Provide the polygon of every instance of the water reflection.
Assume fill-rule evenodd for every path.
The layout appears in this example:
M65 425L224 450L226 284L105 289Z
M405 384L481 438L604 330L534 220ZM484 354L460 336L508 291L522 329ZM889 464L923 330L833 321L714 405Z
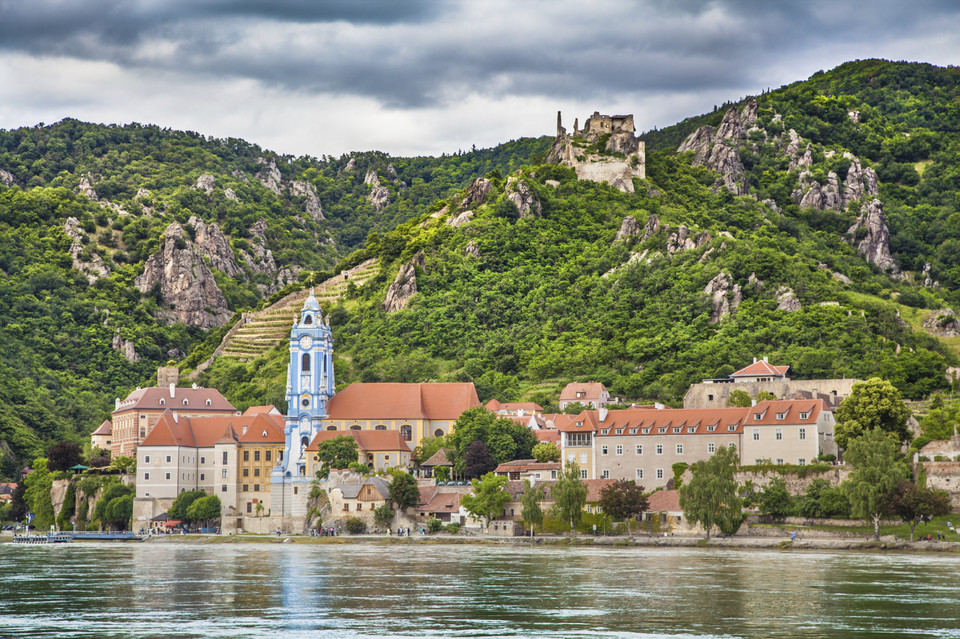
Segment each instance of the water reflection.
M722 551L707 549L563 548L498 546L334 545L204 545L153 543L137 545L84 545L26 548L0 544L0 636L65 637L411 637L415 636L626 637L695 636L844 637L901 636L959 636L960 600L952 588L960 559L944 556Z

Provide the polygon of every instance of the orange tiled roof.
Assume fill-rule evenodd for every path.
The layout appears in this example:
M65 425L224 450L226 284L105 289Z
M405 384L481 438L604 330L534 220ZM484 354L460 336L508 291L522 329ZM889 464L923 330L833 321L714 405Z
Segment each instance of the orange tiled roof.
M245 415L239 420L234 420L234 424L239 424L240 432L239 441L243 443L285 443L284 426L284 420L282 416L265 413L259 413L251 416ZM244 424L248 426L246 433L242 433ZM250 421L250 417L255 418Z
M818 421L821 411L825 409L824 400L817 399L815 400L770 400L759 402L754 406L748 409L748 413L745 421L745 427L761 425L792 424L814 424ZM778 415L782 415L783 419L777 419ZM806 417L800 417L804 413Z
M534 459L513 460L501 464L493 471L497 474L502 474L510 472L527 472L540 470L544 471L555 470L559 470L562 465L558 462L538 462Z
M126 397L113 412L114 413L135 409L140 410L162 410L166 409L195 411L200 410L213 412L236 413L236 409L218 390L210 388L175 388L172 396L169 388L150 387L135 390ZM209 399L210 405L206 405Z
M629 409L609 411L605 420L598 423L598 436L617 436L617 430L623 431L618 435L702 434L711 433L741 433L748 408L669 409L629 408ZM596 415L599 420L598 411L585 411ZM666 429L662 434L659 429ZM564 430L576 430L568 428Z
M441 492L434 487L429 487L429 489L421 489L421 497L419 505L417 507L417 512L432 513L452 513L459 512L460 494L456 492Z
M591 503L599 502L601 495L601 491L607 486L614 484L618 480L612 479L590 479L586 480L583 480L583 484L586 486L587 490L586 502Z
M430 383L414 384L392 383L354 383L335 395L330 401L328 410L331 420L421 419L436 420L456 420L466 409L481 406L473 383Z
M346 436L351 437L356 441L359 451L392 451L411 452L408 444L402 437L401 432L394 430L351 430L349 431L319 431L306 450L311 451L318 450L320 443L334 439L339 436Z
M765 376L784 377L789 370L790 366L774 366L763 360L760 360L730 375L730 377L742 377Z
M595 382L583 383L572 382L566 385L562 391L559 398L560 401L578 401L587 402L591 400L598 400L607 389L602 383ZM577 397L582 392L584 396Z
M682 512L679 502L679 491L675 490L661 490L653 493L648 499L648 512Z
M253 406L249 407L244 411L243 415L246 416L254 415L264 413L270 413L273 411L279 412L274 405L268 405L264 406Z
M98 428L98 429L91 434L94 436L107 436L112 435L112 424L110 420L105 420Z
M233 436L229 437L230 441L268 441L272 443L284 442L282 431L278 428L277 421L264 415L217 417L194 417L178 416L174 419L174 412L167 408L152 430L139 446L158 446L211 447L221 441L227 441L228 429L232 429ZM262 438L262 432L266 427L271 436L266 439ZM242 433L245 425L248 432L238 438L237 433Z
M427 460L421 464L421 466L428 467L438 467L442 466L449 467L453 465L449 460L445 450L441 448Z
M539 443L540 442L547 442L554 443L559 445L560 439L560 432L555 429L539 429L534 431Z

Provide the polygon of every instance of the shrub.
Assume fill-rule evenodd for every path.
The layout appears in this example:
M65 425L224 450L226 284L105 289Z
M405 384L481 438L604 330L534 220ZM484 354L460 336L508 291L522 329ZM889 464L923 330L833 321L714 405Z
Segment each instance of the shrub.
M432 517L426 521L426 527L429 533L434 533L439 532L443 527L443 523L437 518Z
M449 533L455 535L460 532L461 526L459 523L452 523L443 527L444 530Z
M352 517L346 520L345 525L347 532L352 535L363 534L367 531L367 525L363 520L357 517Z

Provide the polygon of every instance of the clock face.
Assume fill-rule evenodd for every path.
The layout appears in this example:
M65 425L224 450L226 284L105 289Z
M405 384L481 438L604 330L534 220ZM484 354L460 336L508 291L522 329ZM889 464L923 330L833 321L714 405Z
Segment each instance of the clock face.
M313 340L311 336L308 335L304 335L300 338L299 343L301 349L307 350L311 349L313 344Z

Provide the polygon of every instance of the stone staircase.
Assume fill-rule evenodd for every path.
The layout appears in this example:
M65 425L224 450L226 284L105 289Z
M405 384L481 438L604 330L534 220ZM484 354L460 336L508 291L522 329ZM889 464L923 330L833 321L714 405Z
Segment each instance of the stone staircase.
M206 361L199 365L189 378L194 379L218 357L227 357L242 362L248 362L263 354L288 337L294 320L298 315L310 292L310 288L293 292L272 305L256 313L244 313L241 318L227 334L212 356ZM317 302L335 302L344 295L350 283L360 287L377 274L379 267L377 259L372 258L325 281L313 289Z

